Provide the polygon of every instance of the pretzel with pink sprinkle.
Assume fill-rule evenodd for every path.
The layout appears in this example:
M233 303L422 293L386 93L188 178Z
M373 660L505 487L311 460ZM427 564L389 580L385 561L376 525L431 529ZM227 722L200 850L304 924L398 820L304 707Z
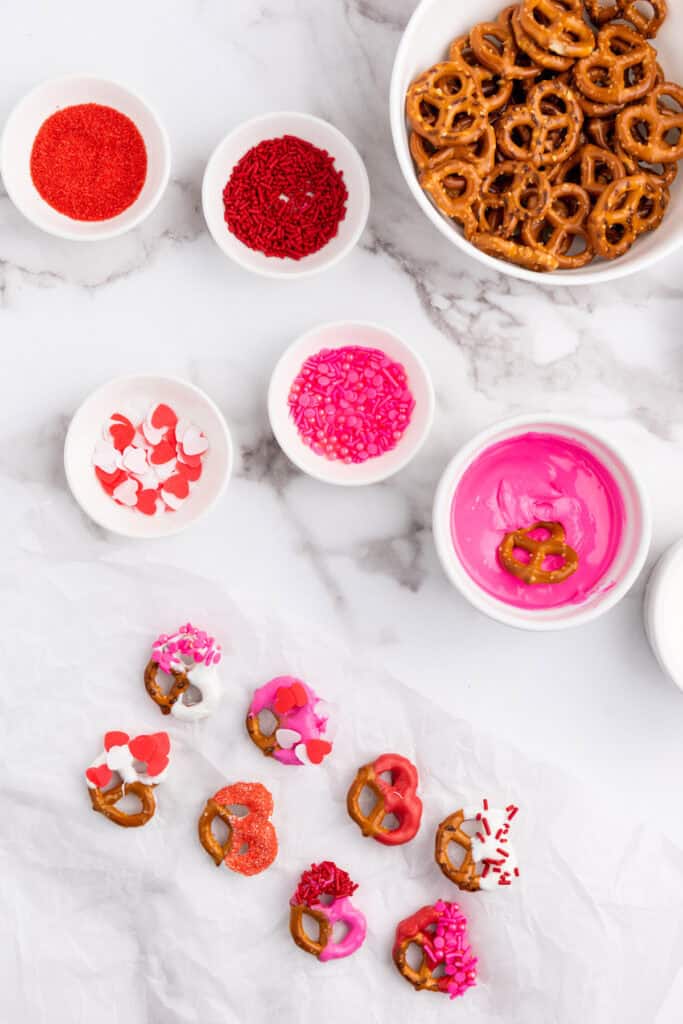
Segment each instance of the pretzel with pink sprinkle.
M222 691L216 668L222 657L221 645L210 635L188 622L171 635L162 634L153 642L151 657L145 669L144 678L146 690L165 716L170 714L182 720L197 720L208 716L214 711L222 696ZM190 686L200 693L200 699L193 703L186 702L185 695ZM159 682L159 672L172 676L171 687L164 691Z
M393 950L393 960L401 975L412 984L417 991L426 990L448 994L451 999L464 995L467 990L476 984L478 959L474 956L467 942L467 921L458 904L439 900L434 905L422 907L416 914L398 923ZM409 947L419 947L422 959L417 967L412 967L408 959Z

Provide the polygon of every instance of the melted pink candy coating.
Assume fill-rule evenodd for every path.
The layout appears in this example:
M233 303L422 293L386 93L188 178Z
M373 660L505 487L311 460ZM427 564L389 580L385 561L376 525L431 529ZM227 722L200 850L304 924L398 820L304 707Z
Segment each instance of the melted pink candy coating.
M456 552L467 572L483 590L510 605L533 609L545 609L584 601L597 591L608 589L615 582L609 579L609 571L619 548L624 528L625 510L619 486L606 466L585 446L564 436L542 433L527 433L495 443L479 455L465 471L456 489L451 508L451 534ZM577 551L580 560L576 572L561 583L528 585L507 572L498 561L498 548L506 532L530 526L534 521L557 521L564 527L567 544Z
M324 914L333 926L338 922L346 924L348 930L343 939L338 942L331 939L324 948L319 955L319 960L323 962L348 956L355 952L364 942L367 931L367 923L364 914L354 907L349 897L343 897L328 905L315 904L314 909Z
M306 684L295 677L284 676L275 678L255 691L249 710L249 715L258 715L262 710L267 709L274 713L273 706L278 690L282 688L289 688L295 683L301 683L308 697L308 703L302 708L295 707L284 714L278 715L281 729L292 729L301 735L303 744L312 739L323 739L326 732L328 717L315 714L315 707L321 698ZM282 763L288 765L302 765L293 748L276 750L272 756Z

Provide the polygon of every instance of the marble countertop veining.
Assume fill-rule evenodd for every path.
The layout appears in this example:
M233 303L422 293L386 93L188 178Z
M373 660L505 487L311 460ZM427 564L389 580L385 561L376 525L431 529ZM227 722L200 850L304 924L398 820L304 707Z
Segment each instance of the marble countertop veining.
M549 410L589 416L639 464L652 501L656 532L647 570L666 546L683 533L683 250L642 275L592 288L544 288L490 272L449 245L421 214L406 188L394 157L388 122L388 88L393 56L414 0L235 0L228 4L213 0L121 1L109 12L79 0L59 5L42 0L2 1L0 124L19 97L42 78L87 69L127 82L152 101L169 129L173 154L172 181L157 211L143 226L121 239L81 246L42 235L23 219L0 189L0 337L3 381L0 515L6 540L1 592L8 603L17 579L30 588L32 565L87 563L94 588L101 566L164 566L204 572L226 582L232 596L262 615L283 606L346 644L379 657L396 676L471 724L558 766L683 841L683 821L670 813L679 802L683 759L683 695L660 674L640 624L645 574L620 606L599 621L571 634L529 634L505 629L473 611L448 584L436 560L430 526L432 494L441 471L460 443L496 419L519 412ZM139 371L178 374L203 388L216 400L231 425L239 451L235 477L219 507L199 527L177 537L144 545L107 535L82 515L67 491L60 459L69 416L90 390L111 376ZM202 170L214 145L236 122L276 108L304 110L331 120L356 143L368 167L372 192L371 219L360 245L341 265L318 277L286 284L250 276L226 260L208 236L199 204ZM432 436L412 466L382 485L350 491L328 487L302 476L279 451L268 426L265 399L270 370L288 342L317 322L344 318L374 320L395 329L421 350L436 383L437 413Z

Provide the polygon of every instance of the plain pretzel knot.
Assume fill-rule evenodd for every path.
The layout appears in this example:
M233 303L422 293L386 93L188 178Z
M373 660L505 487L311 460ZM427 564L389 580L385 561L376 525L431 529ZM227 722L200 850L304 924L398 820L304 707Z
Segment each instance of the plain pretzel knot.
M607 25L599 31L597 48L591 55L578 61L574 67L573 73L576 86L584 96L596 103L622 106L646 95L654 85L658 74L656 52L637 32L625 25L616 23Z
M630 249L638 236L654 229L661 223L669 201L669 191L664 181L646 173L640 173L616 180L604 190L598 199L588 219L587 226L589 236L596 252L605 259L613 259L621 256Z
M561 57L574 59L587 57L595 48L595 37L592 30L583 18L582 0L522 0L519 10L519 17L521 28L541 48Z
M551 254L557 258L559 267L566 269L582 267L593 260L594 251L587 232L586 223L591 207L591 201L588 192L580 185L570 182L561 182L553 187L548 207L542 216L527 221L522 228L522 237L525 243L535 249ZM580 247L576 247L577 239Z
M529 585L544 584L556 584L565 580L577 570L579 562L578 553L566 543L564 527L558 522L539 521L526 528L506 533L498 549L500 562L507 571ZM560 557L564 560L561 566L550 569L544 568L545 561L550 557ZM521 549L529 554L529 560L525 562L519 561L515 556L515 549ZM542 539L536 539L531 535L537 531L544 531L548 536Z
M411 127L435 146L470 143L477 139L486 127L487 116L476 81L470 69L464 61L450 61L438 63L418 77L409 87L406 104L406 112Z
M683 158L683 86L665 82L656 86L643 102L633 105L620 112L616 119L616 130L619 141L624 150L635 159L653 163L674 163Z

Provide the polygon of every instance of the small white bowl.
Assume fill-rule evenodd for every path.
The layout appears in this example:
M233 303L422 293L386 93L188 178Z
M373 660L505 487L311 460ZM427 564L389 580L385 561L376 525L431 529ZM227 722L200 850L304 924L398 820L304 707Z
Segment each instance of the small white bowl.
M418 204L429 219L453 245L489 268L514 277L551 287L596 284L640 272L674 251L683 244L683 183L680 178L672 184L670 203L661 226L656 230L640 237L626 255L614 261L597 260L582 269L537 273L486 255L465 239L462 230L440 212L419 185L409 149L409 135L405 115L405 98L408 87L417 75L434 64L445 59L449 45L453 39L465 34L478 23L493 20L506 5L504 0L470 0L466 3L458 3L453 0L422 0L415 10L405 30L395 57L390 90L390 115L392 135L399 164L409 188ZM669 5L667 17L654 42L668 81L683 81L683 3L676 0Z
M202 192L203 211L210 233L221 250L242 267L267 277L293 279L313 274L335 265L349 253L357 243L366 226L370 203L370 186L365 166L356 148L338 129L325 121L308 114L293 112L274 112L253 119L239 125L219 143L209 159L203 179ZM246 246L230 232L224 218L223 192L236 164L250 149L262 141L280 137L287 134L297 136L326 151L334 158L336 168L342 172L348 193L346 216L340 224L337 235L317 252L298 260L269 257Z
M648 582L644 604L645 629L653 651L662 669L679 688L683 690L683 630L680 625L683 614L683 540L679 540L666 551L655 567Z
M315 327L290 345L279 360L272 374L268 395L268 412L273 433L284 452L297 467L309 475L324 482L348 486L372 484L388 478L406 466L421 448L431 428L434 416L434 390L429 373L420 356L404 341L391 331L372 323L342 321ZM306 359L324 349L340 348L348 345L379 348L405 368L415 405L409 425L394 449L362 463L346 463L328 460L312 451L303 441L289 412L288 397L293 382Z
M233 460L233 443L224 417L214 402L198 388L178 378L142 375L114 379L93 392L74 414L67 432L64 449L64 462L67 481L74 497L84 512L99 525L114 533L131 538L146 538L167 537L181 532L204 515L215 504L226 488L232 472ZM105 492L95 474L93 463L93 453L96 442L102 438L102 430L113 413L135 407L143 416L150 407L161 402L169 403L181 418L187 418L199 427L209 440L209 450L203 461L203 472L179 510L150 517L135 510L119 505Z
M433 529L436 549L447 576L464 597L476 608L503 624L534 631L543 631L577 626L594 620L616 605L628 591L642 570L651 541L652 527L648 499L634 468L619 450L580 420L551 414L509 418L481 432L462 447L447 466L438 485L433 505ZM577 441L597 457L614 477L622 495L625 511L624 531L620 547L610 570L614 585L595 594L584 602L547 609L519 608L499 600L482 589L466 570L456 552L451 533L451 507L456 488L466 470L482 452L498 442L530 431L556 434Z
M43 231L61 238L76 241L99 241L112 238L130 230L142 222L158 204L169 180L171 162L169 141L165 130L157 115L142 97L122 84L90 75L78 74L49 80L36 87L19 101L8 117L0 144L0 168L5 187L12 202L26 218ZM133 204L117 216L103 221L89 222L72 219L52 208L41 196L33 184L30 169L30 157L35 138L44 121L59 109L82 103L95 103L112 107L132 120L142 135L147 151L147 176L141 192Z

